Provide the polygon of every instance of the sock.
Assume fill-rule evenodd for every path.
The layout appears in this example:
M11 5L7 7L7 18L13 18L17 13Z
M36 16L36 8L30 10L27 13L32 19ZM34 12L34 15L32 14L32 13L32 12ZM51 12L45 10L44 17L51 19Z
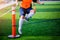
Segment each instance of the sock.
M19 20L19 26L18 30L19 34L22 34L21 29L22 29L22 25L24 20L25 19L21 18Z
M25 16L27 19L28 15L28 14L26 14Z
M34 14L34 10L31 10L27 17L25 18L29 18L33 16Z

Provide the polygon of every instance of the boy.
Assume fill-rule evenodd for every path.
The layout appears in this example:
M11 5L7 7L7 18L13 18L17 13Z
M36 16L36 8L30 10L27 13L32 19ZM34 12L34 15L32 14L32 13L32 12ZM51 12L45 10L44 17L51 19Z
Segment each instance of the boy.
M32 17L35 13L36 9L35 5L33 9L32 7L32 2L35 3L33 2L40 4L40 0L23 0L21 1L20 10L20 17L19 22L19 26L18 30L19 34L23 34L22 33L21 29L22 31L22 27L24 20L24 19L28 21L30 17ZM16 1L17 1L18 0L16 0Z

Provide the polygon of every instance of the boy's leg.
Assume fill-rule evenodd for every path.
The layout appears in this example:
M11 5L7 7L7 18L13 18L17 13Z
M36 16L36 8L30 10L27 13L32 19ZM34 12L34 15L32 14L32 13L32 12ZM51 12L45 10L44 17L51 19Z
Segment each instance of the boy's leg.
M18 30L19 34L22 34L22 27L24 20L25 15L24 17L24 12L23 8L20 8L20 15L21 17L19 19L19 25Z
M30 13L25 16L25 18L28 22L29 18L31 18L35 13L34 14L35 11L34 10L30 10Z
M29 12L27 16L26 17L27 22L29 19L30 18L34 15L36 11L36 8L35 5L33 9L31 8L30 7L27 11Z
M29 18L33 16L34 14L34 10L30 10L30 13L29 13L27 18Z
M19 26L18 30L19 34L22 34L22 27L24 20L24 16L21 16L19 20Z

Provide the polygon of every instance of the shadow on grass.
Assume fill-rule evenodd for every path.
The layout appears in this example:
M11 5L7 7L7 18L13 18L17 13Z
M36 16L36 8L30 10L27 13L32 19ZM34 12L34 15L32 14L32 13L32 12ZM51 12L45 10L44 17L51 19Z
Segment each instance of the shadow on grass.
M40 12L60 12L60 8L47 8L45 9L37 8L37 10L35 11Z
M60 34L60 19L32 19L28 22L24 22L22 29L23 34L21 35L24 36L59 36ZM11 19L3 19L1 20L0 21L0 36L9 35L11 34L11 29L12 31L11 27L12 27L11 23ZM18 19L16 21L16 27L18 28ZM17 29L16 33L17 32L18 35L18 29Z
M2 36L1 35L0 40L60 40L60 36L23 36L19 38L9 38L6 36Z

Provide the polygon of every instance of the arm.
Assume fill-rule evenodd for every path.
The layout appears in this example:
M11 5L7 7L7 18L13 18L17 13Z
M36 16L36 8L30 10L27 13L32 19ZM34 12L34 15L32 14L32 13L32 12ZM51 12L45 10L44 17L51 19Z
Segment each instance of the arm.
M37 0L37 3L40 4L40 0Z
M16 5L18 5L18 0L16 0Z
M18 2L18 0L15 1Z
M37 0L37 3L40 4L44 4L44 2L40 2L40 0Z
M41 4L40 1L41 0L33 0L33 8L35 11L36 13L36 3Z
M40 2L37 0L33 0L33 9L36 13L36 3Z

